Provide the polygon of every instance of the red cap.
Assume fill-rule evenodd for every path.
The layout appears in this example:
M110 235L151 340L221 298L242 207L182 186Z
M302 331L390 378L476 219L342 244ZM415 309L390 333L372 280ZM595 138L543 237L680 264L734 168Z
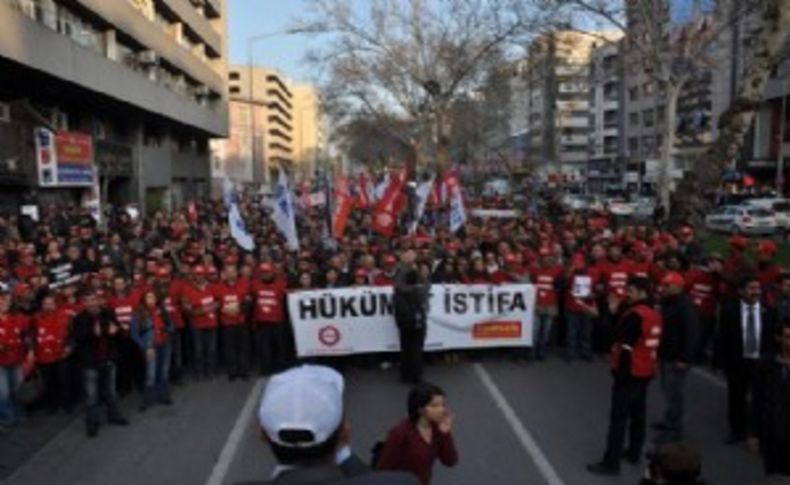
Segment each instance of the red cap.
M777 246L773 241L769 240L761 240L758 246L758 251L761 255L772 256L776 254L777 250Z
M223 262L225 266L234 266L238 264L239 260L238 256L234 255L230 255L226 257L225 258Z
M364 268L360 268L356 270L355 269L354 276L356 278L367 278L368 274L366 270Z
M197 276L204 276L206 275L206 271L203 265L199 264L195 265L192 269L193 274Z
M687 236L692 235L693 233L693 229L689 226L683 226L680 231L682 235Z
M507 253L504 258L505 263L508 264L516 264L518 261L516 255L512 253Z
M546 246L542 246L539 250L539 256L544 257L553 255L552 254L552 252L550 248Z
M577 254L573 256L572 261L572 265L573 269L582 269L586 267L586 262L584 256L580 254Z
M12 295L14 297L19 297L25 295L30 292L31 288L28 284L24 283L19 283L14 287Z
M670 272L663 277L661 281L663 285L670 286L685 286L685 279L680 273L676 272Z
M460 249L461 246L459 242L453 240L453 241L448 242L446 246L448 250L452 251L456 251Z
M632 248L635 253L644 253L648 248L647 244L643 241L640 240L635 242Z
M160 266L156 268L155 272L155 276L159 278L166 278L170 276L170 269L164 266Z
M394 255L390 254L387 254L383 259L383 264L386 266L393 266L397 264L397 259Z
M747 239L740 235L734 235L728 241L731 248L740 250L744 250L747 247L748 243Z
M259 265L259 271L264 274L269 273L274 273L274 266L270 263L263 263Z
M212 265L206 265L205 267L204 265L205 274L211 276L217 275L218 273L216 267Z

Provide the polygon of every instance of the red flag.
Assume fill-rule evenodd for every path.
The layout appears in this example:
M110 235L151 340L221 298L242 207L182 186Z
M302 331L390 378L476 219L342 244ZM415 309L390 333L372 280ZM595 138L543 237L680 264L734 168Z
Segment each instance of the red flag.
M440 178L435 178L428 200L427 204L431 207L438 207L442 205L442 199L441 194L443 182Z
M408 171L404 168L397 176L391 177L389 185L381 198L376 205L374 210L373 225L374 230L388 237L392 237L394 235L398 217L406 202L406 196L403 189L408 177Z
M455 189L460 187L460 182L455 170L450 170L446 172L442 182L441 200L442 204L446 204L450 199Z
M755 179L751 175L747 174L743 176L743 185L746 187L750 187L755 185Z
M348 181L345 176L339 176L336 181L335 188L335 203L332 224L333 234L335 238L342 238L347 225L349 216L353 207L354 200L351 195Z

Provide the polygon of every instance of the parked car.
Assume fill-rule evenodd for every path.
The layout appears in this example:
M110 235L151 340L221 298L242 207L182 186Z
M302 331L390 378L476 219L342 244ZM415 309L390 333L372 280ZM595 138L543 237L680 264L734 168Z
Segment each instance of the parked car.
M634 203L633 216L640 219L649 219L653 217L655 211L656 205L655 199L648 197L641 197Z
M751 199L746 202L746 205L750 206L759 207L770 210L773 212L777 222L778 228L781 231L786 232L790 231L790 199L776 198L762 198L760 199Z
M617 216L630 216L634 214L635 208L635 204L628 201L624 199L610 199L606 201L606 206L610 214Z
M776 233L778 229L777 221L772 212L767 209L745 205L737 206L724 206L714 212L706 217L706 227L713 231L720 231L730 233L736 233L750 235L772 235Z
M565 194L562 199L562 204L568 209L576 211L582 211L589 210L591 205L595 201L592 197L587 195L573 194Z

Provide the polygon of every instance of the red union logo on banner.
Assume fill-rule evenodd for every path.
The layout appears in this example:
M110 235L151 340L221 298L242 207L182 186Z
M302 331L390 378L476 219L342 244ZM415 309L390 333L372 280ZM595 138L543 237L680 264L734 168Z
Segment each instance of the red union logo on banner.
M329 347L333 347L340 341L341 337L340 331L334 326L331 325L320 328L318 335L319 341L323 344Z

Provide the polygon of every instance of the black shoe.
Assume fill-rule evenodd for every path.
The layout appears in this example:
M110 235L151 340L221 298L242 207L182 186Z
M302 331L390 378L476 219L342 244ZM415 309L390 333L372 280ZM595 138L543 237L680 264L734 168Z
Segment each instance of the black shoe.
M650 426L652 430L659 431L668 431L671 429L667 424L662 421L656 421L658 422L653 422Z
M108 420L109 423L112 424L119 426L127 426L130 424L128 419L122 416L116 416L109 419Z
M640 464L641 460L641 453L635 453L627 452L624 456L624 460L628 463L632 465L637 466Z
M609 464L605 462L596 462L598 463L588 464L586 468L588 472L596 475L607 476L617 476L620 472L619 467Z

